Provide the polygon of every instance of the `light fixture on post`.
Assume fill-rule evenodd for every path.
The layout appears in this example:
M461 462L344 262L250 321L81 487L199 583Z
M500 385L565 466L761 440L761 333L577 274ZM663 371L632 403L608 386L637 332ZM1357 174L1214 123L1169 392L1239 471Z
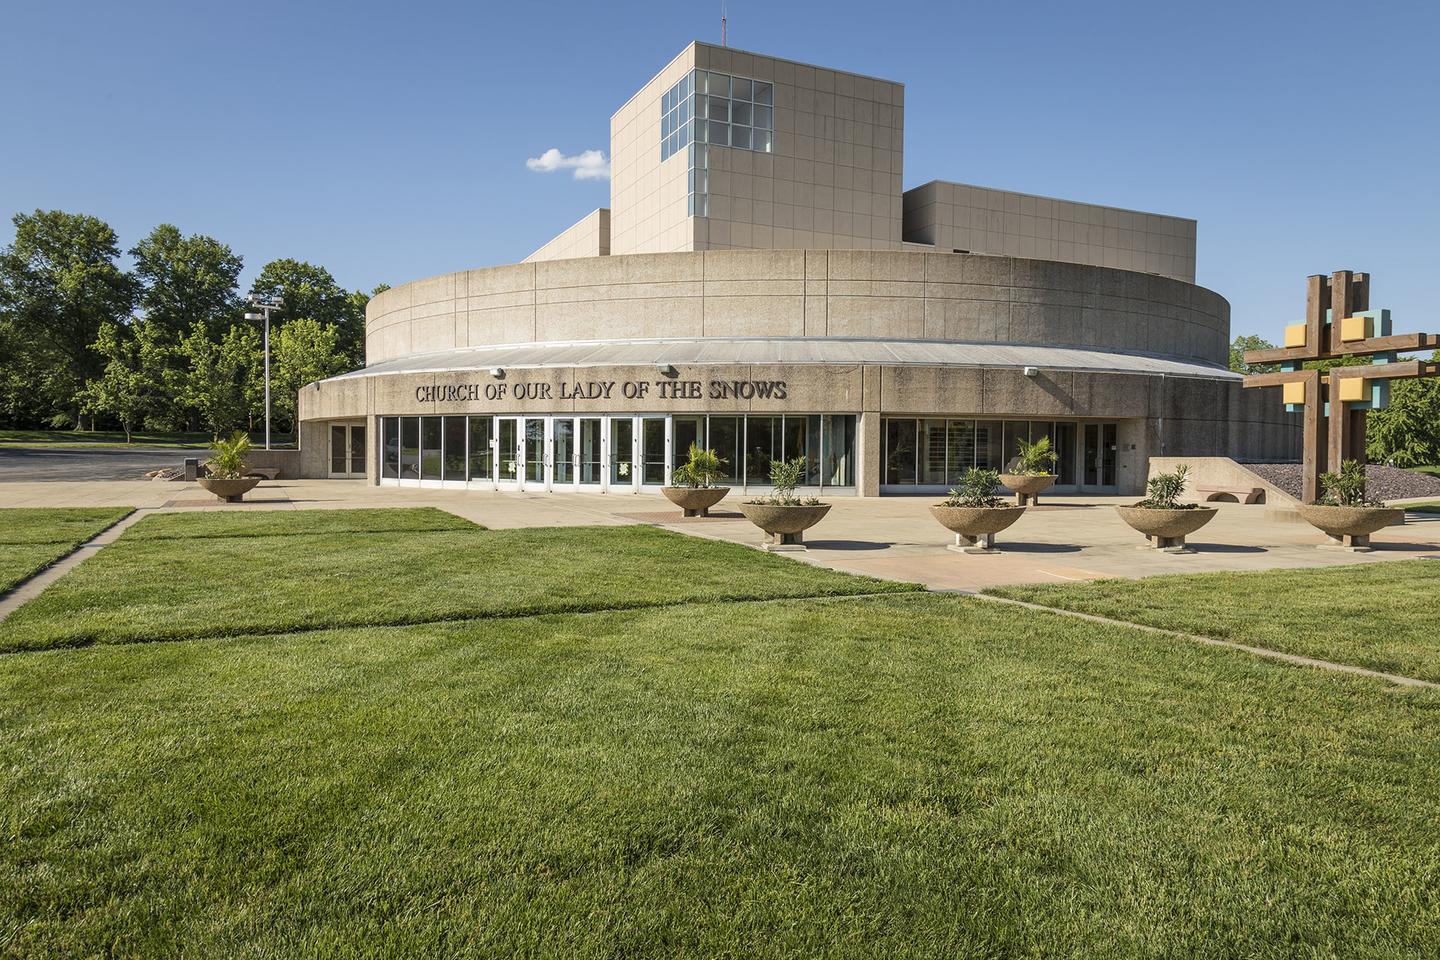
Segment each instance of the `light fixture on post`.
M672 364L664 363L658 363L656 366L657 371L663 376L668 377L673 377L677 375L677 370Z
M1039 376L1039 371L1038 367L1032 366L1025 366L1023 369L1023 375L1032 378Z
M243 315L246 321L264 320L264 362L265 448L268 452L271 448L271 386L269 341L271 312L282 310L284 305L281 297L266 297L252 293L247 299L247 305L252 308Z

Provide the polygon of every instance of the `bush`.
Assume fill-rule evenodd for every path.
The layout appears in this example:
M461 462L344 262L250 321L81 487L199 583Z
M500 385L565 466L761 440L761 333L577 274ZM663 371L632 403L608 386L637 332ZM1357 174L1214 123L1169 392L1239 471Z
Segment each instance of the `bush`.
M1156 509L1196 509L1198 504L1180 503L1178 498L1182 495L1187 484L1188 466L1183 463L1170 473L1159 473L1147 482L1147 497L1134 506Z
M782 506L817 505L821 503L818 497L812 497L802 500L795 496L795 491L804 477L807 460L803 455L789 460L777 460L771 463L770 477L773 488L772 496L759 498L748 502Z
M1054 450L1049 436L1045 436L1031 444L1023 439L1017 438L1018 454L1016 472L1021 475L1034 476L1047 476L1052 474L1059 457L1058 453Z
M1003 506L1005 501L993 494L999 483L999 472L994 470L981 468L971 468L963 474L958 487L950 490L948 497L940 504L945 507L990 508Z
M722 474L722 468L728 461L718 456L713 450L700 448L693 441L689 448L689 460L674 472L672 479L674 486L696 488L708 488L714 486L716 481Z
M1340 473L1323 473L1319 479L1321 495L1317 502L1326 505L1357 507L1378 507L1385 506L1382 502L1370 499L1367 495L1368 478L1365 464L1355 460L1347 460L1342 463Z
M246 472L246 458L251 449L251 444L247 434L237 429L227 441L215 436L213 443L215 454L212 458L206 461L206 466L211 476L220 479L238 479Z

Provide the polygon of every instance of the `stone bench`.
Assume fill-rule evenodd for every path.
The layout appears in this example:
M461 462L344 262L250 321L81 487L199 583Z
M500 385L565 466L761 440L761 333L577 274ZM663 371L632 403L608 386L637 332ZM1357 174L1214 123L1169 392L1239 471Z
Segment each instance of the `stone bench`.
M1265 503L1265 492L1263 487L1196 486L1196 490L1202 497L1205 502L1232 502L1250 504Z
M280 471L280 467L251 467L246 470L244 477L258 477L263 479L272 481L278 478Z

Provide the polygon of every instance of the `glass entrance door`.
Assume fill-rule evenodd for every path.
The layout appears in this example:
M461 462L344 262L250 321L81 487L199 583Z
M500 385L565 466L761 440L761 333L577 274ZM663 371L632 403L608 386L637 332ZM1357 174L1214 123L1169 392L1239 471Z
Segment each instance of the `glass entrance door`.
M332 425L330 429L330 468L329 475L333 478L352 478L365 476L365 425Z
M1082 483L1086 489L1114 491L1117 485L1116 473L1118 452L1117 425L1113 423L1092 423L1084 425L1084 442L1082 456Z
M522 457L524 469L521 485L522 489L547 489L548 485L546 454L546 418L525 418L524 423L524 431L522 447Z
M605 464L603 444L603 421L598 418L580 418L578 422L578 487L599 490L604 486Z
M634 420L630 417L618 418L610 418L609 449L609 473L607 486L610 491L633 490L636 484Z
M572 488L575 484L576 464L575 421L569 418L555 418L552 422L552 437L551 450L552 488Z
M519 490L520 466L520 420L512 417L499 417L496 422L495 476L497 489Z
M666 447L666 419L662 417L643 417L641 421L641 483L646 486L660 487L666 483L667 452Z

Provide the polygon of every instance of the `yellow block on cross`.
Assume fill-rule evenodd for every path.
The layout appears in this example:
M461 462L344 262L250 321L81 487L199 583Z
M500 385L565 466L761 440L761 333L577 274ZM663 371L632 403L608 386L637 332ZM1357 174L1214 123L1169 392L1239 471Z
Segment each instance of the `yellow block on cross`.
M1304 405L1306 397L1306 384L1302 381L1286 382L1282 386L1283 403L1288 404Z
M1343 342L1356 342L1366 340L1373 336L1374 324L1373 318L1360 316L1344 317L1340 322L1340 335Z
M1305 323L1287 325L1284 330L1284 344L1286 348L1303 347L1307 345L1307 327Z

